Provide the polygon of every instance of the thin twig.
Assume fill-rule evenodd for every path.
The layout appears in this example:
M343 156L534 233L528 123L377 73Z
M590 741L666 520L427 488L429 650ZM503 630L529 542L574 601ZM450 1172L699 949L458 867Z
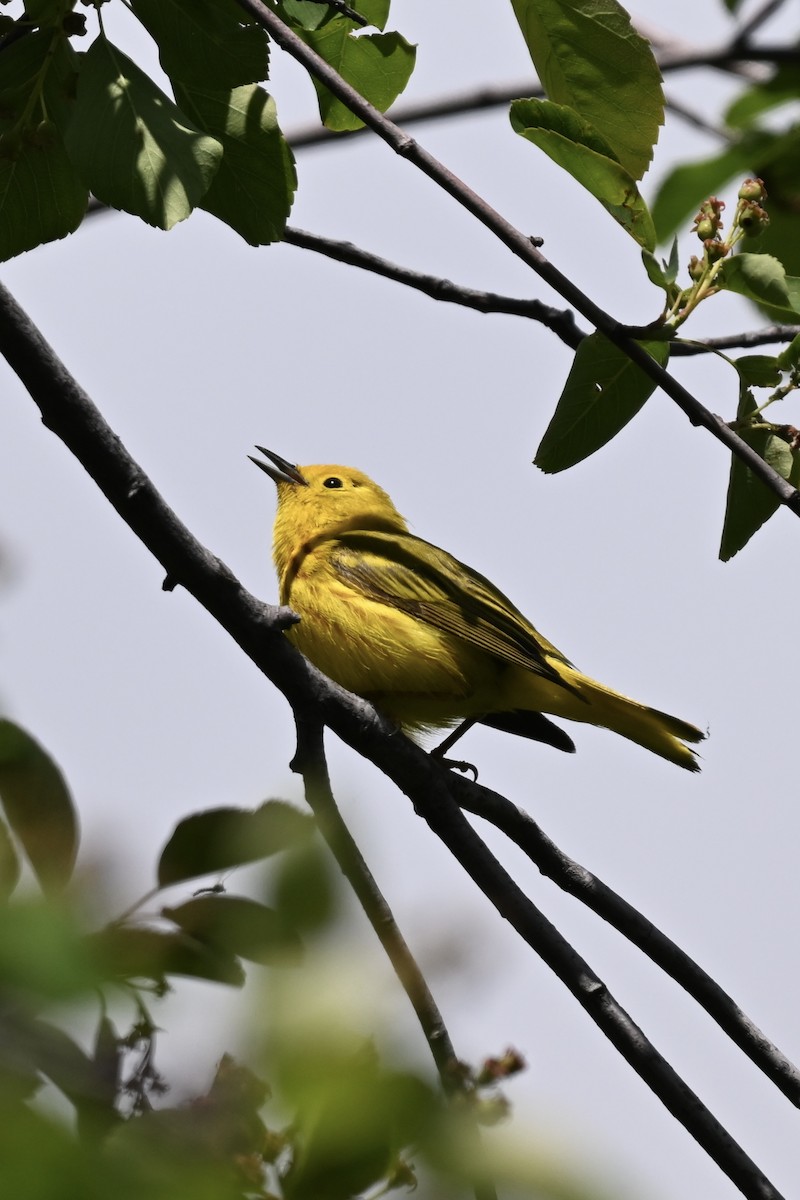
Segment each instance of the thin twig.
M734 48L748 53L751 48L749 43L754 33L783 6L784 0L767 0L761 7L739 26L732 44Z
M666 94L665 99L665 108L693 127L711 135L723 142L730 143L731 139L730 133L720 126L711 122L704 114L684 104L673 96Z
M589 967L517 887L472 829L456 804L453 776L382 717L368 703L346 692L315 669L279 632L293 621L291 611L266 605L246 591L225 565L197 541L166 503L16 301L0 285L0 350L38 405L45 425L54 431L72 451L114 507L166 570L170 585L182 584L289 700L293 710L329 725L339 737L387 775L409 798L496 907L553 970L644 1081L749 1200L781 1200L778 1191L650 1043Z
M459 304L482 313L502 313L526 317L537 321L553 331L568 345L575 349L584 336L575 324L574 315L568 310L555 309L536 299L518 299L456 285L449 280L410 269L363 250L352 243L323 237L297 228L287 227L284 238L287 243L300 248L309 249L333 259L371 272L422 292L435 300Z
M694 960L631 905L585 868L570 858L553 843L530 816L501 795L465 778L457 777L455 787L456 798L461 807L495 825L523 850L545 876L579 900L622 934L686 990L732 1040L796 1107L800 1107L800 1071L766 1036L732 999Z
M444 1089L449 1093L459 1090L456 1053L439 1009L385 899L341 816L332 793L322 737L324 726L297 713L297 752L290 766L303 777L306 799L315 815L319 829L363 909L411 1002L429 1046Z
M535 320L551 330L566 345L574 350L587 335L576 324L572 310L554 308L534 298L519 298L462 286L444 278L413 270L357 247L353 243L326 237L287 225L283 240L288 244L318 253L337 261L368 271L419 291L437 301L456 304L484 314L505 314ZM747 348L790 341L800 333L800 325L775 324L761 329L714 337L685 340L678 338L671 343L672 357L690 357L728 349ZM116 212L91 197L86 217Z
M348 242L326 237L293 227L287 227L284 236L285 243L321 254L332 259L373 273L417 290L436 300L459 305L484 314L499 313L533 319L547 327L572 349L576 349L587 334L577 327L573 313L569 310L557 309L538 300L518 298L466 287L440 277L416 271L385 259ZM800 325L772 325L759 330L688 341L677 339L671 343L671 354L680 357L689 357L714 351L789 341L800 332Z
M297 750L291 766L304 780L306 799L315 815L319 829L361 906L411 1003L436 1065L443 1089L448 1096L468 1098L457 1056L440 1011L420 969L399 929L393 914L348 828L342 818L332 792L323 742L323 727L318 719L311 719L296 712ZM497 1191L491 1183L483 1181L474 1185L475 1200L497 1200ZM472 1133L474 1137L480 1136L476 1122Z
M504 218L481 197L413 139L370 104L260 0L236 0L240 7L254 18L284 50L297 60L397 153L418 168L494 234L513 253L528 265L575 309L617 346L668 394L693 424L705 427L748 467L796 516L800 516L800 492L785 480L722 419L714 414L662 367L633 339L617 321L596 304L542 254L535 239L525 235Z

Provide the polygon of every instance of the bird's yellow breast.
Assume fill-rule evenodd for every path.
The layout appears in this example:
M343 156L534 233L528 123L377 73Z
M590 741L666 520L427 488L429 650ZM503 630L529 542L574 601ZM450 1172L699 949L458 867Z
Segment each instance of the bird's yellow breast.
M367 596L346 584L329 562L332 543L325 543L304 556L283 599L302 619L289 633L292 642L322 671L348 690L374 702L388 715L410 728L446 724L484 710L487 690L495 691L503 669L488 655L394 607ZM480 693L479 705L473 700Z

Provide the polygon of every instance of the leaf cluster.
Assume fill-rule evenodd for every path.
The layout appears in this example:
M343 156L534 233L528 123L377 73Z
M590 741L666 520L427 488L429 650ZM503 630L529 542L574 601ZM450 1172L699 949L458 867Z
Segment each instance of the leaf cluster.
M793 115L800 95L800 69L792 62L776 66L766 79L748 85L726 111L726 148L701 163L678 166L662 184L651 212L637 185L650 163L665 109L660 76L651 48L633 28L626 12L617 4L572 3L568 0L511 0L517 19L548 99L520 99L511 104L510 119L515 132L544 151L602 204L640 247L646 278L664 294L662 314L655 314L637 344L665 368L676 332L701 302L725 290L745 296L776 322L800 322L800 276L798 199L800 195L800 127ZM534 461L545 472L561 471L578 463L610 441L636 414L657 386L605 332L595 332L582 341ZM798 387L796 352L788 349L770 359L769 385L779 390L758 407L750 389L768 384L748 376L748 358L732 363L740 378L740 401L733 429L785 479L795 483L797 447L792 425L768 426L755 417L768 404ZM735 553L779 506L779 499L734 455L720 555L725 560ZM656 241L672 235L700 204L693 231L702 241L703 257L690 259L688 287L679 285L680 262L677 236L666 260L655 257ZM742 186L730 233L724 239L720 214L725 205L709 194L749 169L757 177ZM780 110L790 114L783 127L775 125ZM769 193L769 212L759 207ZM748 184L760 203L748 199ZM748 251L738 245L746 236Z
M76 12L77 0L32 4L0 41L0 261L75 231L85 216L90 195L107 206L133 214L154 227L169 229L200 207L222 221L253 246L281 239L297 185L294 157L279 126L275 101L263 85L269 76L269 36L232 0L132 0L128 8L154 41L172 97L106 34L99 4L93 17ZM282 17L380 109L388 107L403 89L414 66L414 50L400 34L382 32L388 16L388 0L357 0L345 16L329 5L275 0ZM317 88L323 124L336 131L360 125L324 88ZM379 31L362 32L363 20ZM85 37L93 37L86 49L78 49Z
M509 1050L475 1070L455 1061L450 1065L460 1102L455 1108L419 1074L382 1065L372 1042L344 1027L317 979L308 1005L309 979L271 989L275 997L267 1010L259 1006L260 1040L268 1043L267 1053L246 1066L223 1054L207 1093L174 1104L166 1101L169 1086L156 1065L157 1026L150 1009L179 976L236 987L245 982L241 959L280 969L285 979L297 976L305 938L330 930L336 905L310 816L279 800L270 800L253 810L226 807L196 813L180 821L158 857L156 887L144 900L161 890L282 855L281 867L274 875L274 908L212 885L146 919L135 917L140 905L87 934L84 914L93 899L73 876L78 840L75 809L62 773L48 753L22 728L5 720L0 725L0 798L7 822L0 825L6 850L0 918L0 1142L4 1177L18 1197L153 1197L157 1200L188 1196L202 1200L353 1200L367 1189L414 1188L417 1180L410 1152L442 1180L465 1180L474 1168L465 1161L461 1139L475 1120L494 1125L509 1109L497 1085L525 1067L518 1053ZM100 1007L89 1049L49 1017L46 1009L65 1001L85 1009ZM57 1089L76 1113L76 1135L35 1102L44 1082ZM134 1008L134 1020L124 1033L111 1014L122 996ZM22 855L41 888L38 897L20 883ZM261 1077L265 1070L279 1092L279 1104Z

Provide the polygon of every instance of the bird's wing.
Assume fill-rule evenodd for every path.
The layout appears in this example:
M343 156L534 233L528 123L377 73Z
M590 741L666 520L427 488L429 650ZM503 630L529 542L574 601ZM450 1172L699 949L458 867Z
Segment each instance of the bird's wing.
M511 602L485 578L444 551L412 535L366 531L349 531L339 535L328 559L337 574L348 584L367 596L413 616L429 625L460 638L509 663L546 677L567 687L555 664L572 665L553 645L543 638Z

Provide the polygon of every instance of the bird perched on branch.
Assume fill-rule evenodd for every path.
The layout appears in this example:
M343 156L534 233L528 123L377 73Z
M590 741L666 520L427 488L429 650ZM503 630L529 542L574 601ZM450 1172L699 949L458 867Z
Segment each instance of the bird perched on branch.
M479 722L572 752L572 740L543 713L606 728L691 771L700 769L692 745L705 737L693 724L635 702L579 672L491 582L441 549L411 534L388 494L360 470L336 465L297 466L263 447L255 447L268 461L251 459L276 482L278 499L273 548L282 602L302 618L286 635L319 669L342 686L364 698L411 733ZM460 726L438 750L448 748L463 730Z

